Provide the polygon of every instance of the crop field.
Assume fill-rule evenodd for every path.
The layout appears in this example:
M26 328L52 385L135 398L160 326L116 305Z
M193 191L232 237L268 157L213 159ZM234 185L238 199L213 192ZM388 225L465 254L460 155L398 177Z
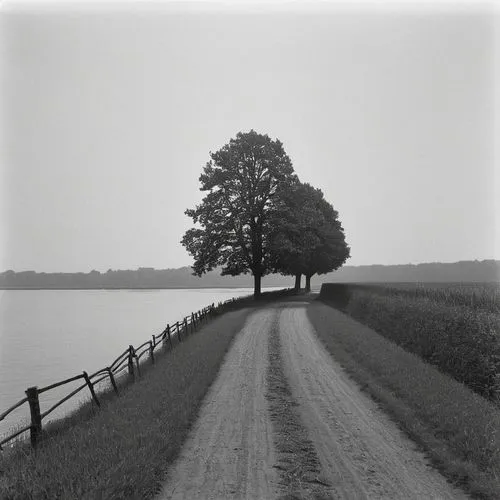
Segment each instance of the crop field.
M379 283L375 284L357 285L357 287L372 291L376 293L389 294L404 296L411 298L425 298L447 306L461 306L470 307L474 309L494 313L500 313L500 283Z
M424 283L378 283L368 284L330 285L332 289L323 297L328 301L336 302L341 295L339 307L345 312L426 361L488 399L500 405L500 283Z

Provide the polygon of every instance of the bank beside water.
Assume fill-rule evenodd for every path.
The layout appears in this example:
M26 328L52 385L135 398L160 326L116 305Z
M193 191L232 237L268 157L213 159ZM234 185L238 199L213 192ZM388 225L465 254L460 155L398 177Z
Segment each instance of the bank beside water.
M197 332L193 333L171 351L159 356L154 367L144 370L140 379L123 389L119 397L105 399L99 411L91 407L83 408L63 425L45 437L35 452L27 445L0 456L0 498L149 498L157 491L167 465L177 454L198 411L199 405L215 377L233 337L243 326L248 310L240 309L226 314L207 323Z

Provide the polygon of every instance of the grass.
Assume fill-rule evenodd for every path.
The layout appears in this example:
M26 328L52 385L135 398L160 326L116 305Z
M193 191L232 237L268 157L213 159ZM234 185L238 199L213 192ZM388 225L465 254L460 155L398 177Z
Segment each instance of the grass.
M169 465L177 456L192 424L196 418L203 399L219 370L221 364L234 336L242 327L250 309L246 308L229 312L202 327L198 332L188 337L172 351L157 357L155 368L143 370L143 376L134 384L122 388L120 397L105 397L100 411L88 405L52 429L35 452L28 446L19 446L0 456L0 499L35 499L77 498L87 499L110 498L150 498L159 492Z
M426 298L443 305L452 306L469 307L477 311L481 311L493 313L500 313L500 284L493 282L489 283L396 283L362 284L350 285L354 288L366 290L375 293L386 295L397 295L409 298Z
M327 285L322 292L323 297L362 323L369 326L407 350L416 354L488 399L500 405L500 314L494 311L492 306L499 288L492 284L488 285L411 286L335 285ZM483 289L482 295L476 290Z
M425 449L436 466L454 483L460 485L477 498L496 499L500 497L500 409L468 388L377 333L334 308L315 302L308 307L308 316L318 335L330 353L346 370L393 418L408 435Z

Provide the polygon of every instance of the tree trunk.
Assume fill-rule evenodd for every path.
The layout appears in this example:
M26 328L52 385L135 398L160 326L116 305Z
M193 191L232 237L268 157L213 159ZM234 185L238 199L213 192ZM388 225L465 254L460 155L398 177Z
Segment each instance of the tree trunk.
M254 273L254 299L258 299L260 297L261 293L261 277L260 273L256 273L255 275Z
M305 290L308 292L310 292L311 289L310 284L311 276L313 275L306 275L306 285Z
M301 274L296 274L295 277L295 284L294 288L296 292L298 292L300 291L301 283Z

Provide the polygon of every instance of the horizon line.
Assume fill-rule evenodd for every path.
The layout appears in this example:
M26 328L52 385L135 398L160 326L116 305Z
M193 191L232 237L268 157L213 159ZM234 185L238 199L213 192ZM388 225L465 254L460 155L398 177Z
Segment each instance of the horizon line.
M112 272L125 271L138 271L142 270L155 271L180 270L186 268L190 268L193 266L187 265L177 267L158 268L146 266L141 266L134 269L117 269L109 268L105 271L100 271L96 269L91 269L87 271L38 271L31 269L27 269L20 271L9 269L0 272L2 274L9 272L19 273L28 272L33 272L37 274L89 274L92 272L96 272L100 274L105 274L110 271ZM339 269L329 272L335 272L345 268L375 267L373 266L384 267L413 266L437 264L441 264L446 265L464 263L471 263L494 262L500 265L500 259L490 258L488 259L473 259L453 261L431 261L415 263L385 264L376 264L342 265ZM236 276L243 274L252 274L250 273L242 273ZM212 272L221 268L215 268ZM279 273L268 273L271 274L281 274Z

